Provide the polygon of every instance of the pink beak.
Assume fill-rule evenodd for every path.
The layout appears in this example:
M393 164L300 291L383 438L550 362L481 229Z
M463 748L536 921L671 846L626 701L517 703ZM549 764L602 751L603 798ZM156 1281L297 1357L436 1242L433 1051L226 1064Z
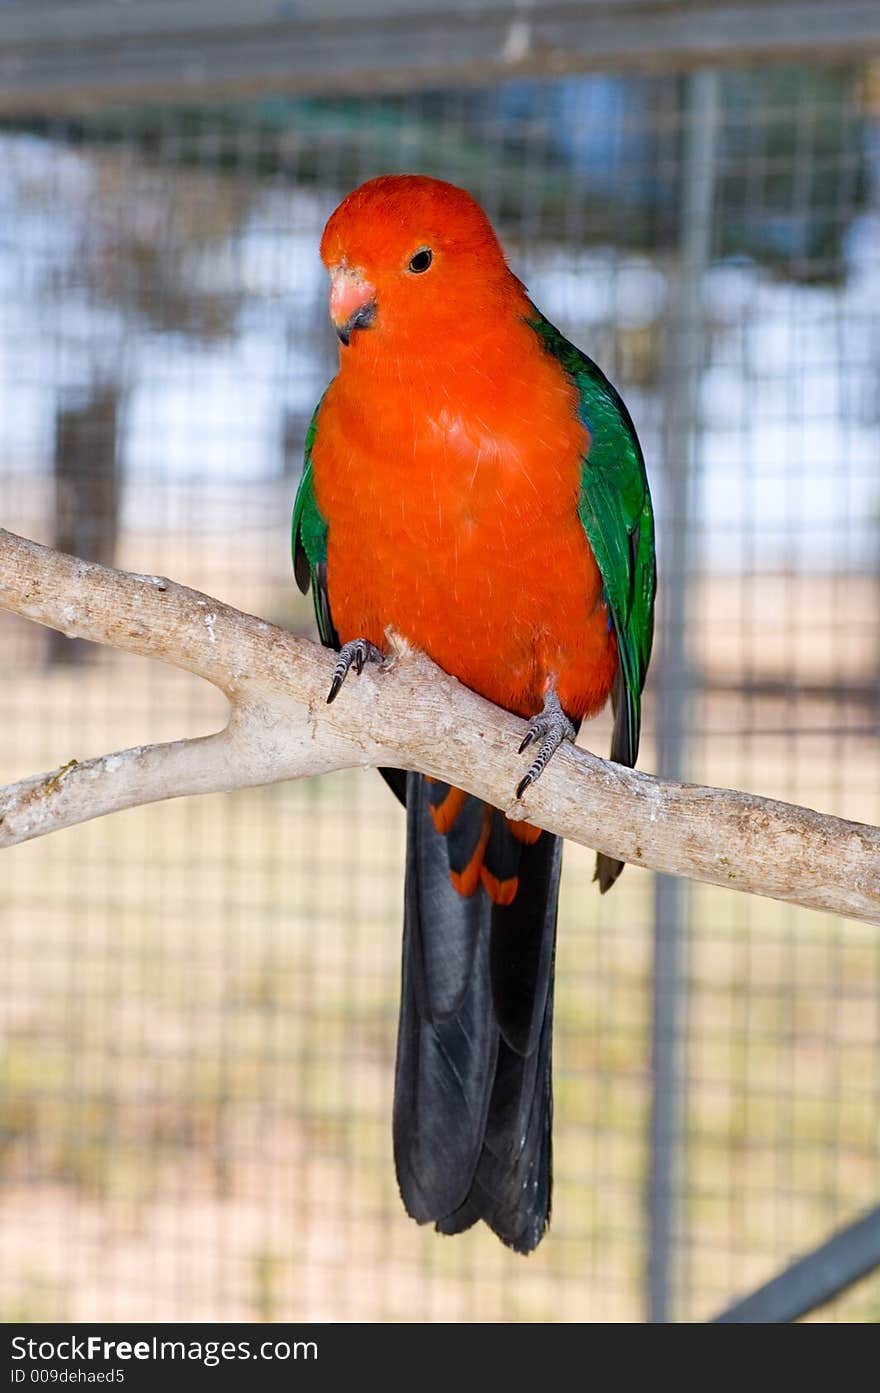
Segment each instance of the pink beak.
M368 327L373 322L376 312L375 288L358 271L347 267L338 267L331 272L330 306L330 316L341 342L347 346L354 330Z

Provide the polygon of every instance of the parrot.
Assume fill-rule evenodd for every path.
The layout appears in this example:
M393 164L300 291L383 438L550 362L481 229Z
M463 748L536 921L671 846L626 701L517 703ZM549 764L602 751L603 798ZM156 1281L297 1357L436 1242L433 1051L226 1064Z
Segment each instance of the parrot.
M325 225L319 251L329 275L329 312L339 340L339 367L310 420L292 523L293 572L303 594L311 587L319 639L337 654L327 701L336 701L350 672L389 660L389 634L398 635L470 689L529 723L520 750L531 756L515 795L520 800L562 744L612 699L611 760L632 768L638 754L643 690L652 646L656 572L654 518L643 453L630 414L603 371L544 317L512 270L486 213L468 191L432 177L400 174L376 176L346 196ZM409 1216L455 1235L482 1221L515 1253L532 1253L550 1224L552 1181L552 1022L561 840L457 788L413 771L382 769L407 814L401 992L391 1135L399 1190ZM600 853L595 876L603 893L618 879L623 863Z

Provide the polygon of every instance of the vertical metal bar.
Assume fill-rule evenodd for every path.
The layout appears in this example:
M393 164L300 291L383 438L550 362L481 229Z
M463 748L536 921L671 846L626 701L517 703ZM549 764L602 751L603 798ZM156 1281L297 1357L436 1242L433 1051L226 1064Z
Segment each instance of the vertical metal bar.
M692 688L687 637L688 603L694 525L693 482L699 427L698 395L703 365L704 331L702 305L703 276L710 259L720 79L717 72L705 70L691 75L686 81L679 260L671 281L665 361L663 512L669 529L661 555L662 627L654 687L656 707L657 769L664 777L679 779L685 775L685 742L690 723ZM673 1310L675 1245L678 1220L679 1140L683 1093L680 1065L681 1019L685 1004L682 976L681 932L686 906L687 887L675 877L655 877L651 1052L652 1084L647 1195L648 1225L646 1305L649 1322L668 1322Z

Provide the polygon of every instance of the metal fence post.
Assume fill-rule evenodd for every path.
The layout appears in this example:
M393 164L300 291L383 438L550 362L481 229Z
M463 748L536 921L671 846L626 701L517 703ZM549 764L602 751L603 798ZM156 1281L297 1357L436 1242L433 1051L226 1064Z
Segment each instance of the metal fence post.
M737 1301L715 1317L715 1323L790 1323L803 1318L835 1298L880 1266L880 1205L845 1226L761 1287Z
M662 626L655 680L657 770L666 778L683 779L693 683L689 665L687 628L694 513L693 484L699 428L699 388L702 374L704 337L702 299L704 271L710 261L720 80L717 71L699 71L687 79L683 104L685 117L678 266L670 281L665 360L663 511L668 531L661 554ZM684 1078L680 1067L681 1019L685 1004L681 943L687 888L678 878L655 877L651 1052L652 1089L647 1192L648 1225L646 1287L647 1316L650 1322L668 1322L673 1308L675 1243L678 1221L680 1116L682 1111Z

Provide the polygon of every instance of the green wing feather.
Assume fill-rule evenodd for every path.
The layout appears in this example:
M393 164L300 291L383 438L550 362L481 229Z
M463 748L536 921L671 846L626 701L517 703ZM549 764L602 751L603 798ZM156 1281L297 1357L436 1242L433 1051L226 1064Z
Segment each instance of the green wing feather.
M650 658L653 637L656 563L653 513L643 454L631 417L618 393L599 368L536 310L529 322L577 388L580 418L590 433L590 447L582 462L579 515L602 575L606 600L617 638L620 666L612 697L614 716L611 759L632 767L638 755L641 720L641 697ZM600 855L597 873L602 889L607 889L620 872L620 864Z
M295 577L301 591L305 595L311 583L317 627L322 643L326 646L338 649L339 641L330 611L327 581L327 545L328 525L317 504L314 489L312 455L321 404L320 400L308 428L304 445L304 466L294 505L292 523L292 552Z
M312 417L304 444L304 466L294 505L292 521L292 552L295 577L301 591L305 594L311 584L316 621L321 641L325 646L338 651L341 645L330 608L327 572L328 522L319 509L315 495L312 456L323 396ZM401 803L406 805L406 773L397 769L380 768L379 772Z

